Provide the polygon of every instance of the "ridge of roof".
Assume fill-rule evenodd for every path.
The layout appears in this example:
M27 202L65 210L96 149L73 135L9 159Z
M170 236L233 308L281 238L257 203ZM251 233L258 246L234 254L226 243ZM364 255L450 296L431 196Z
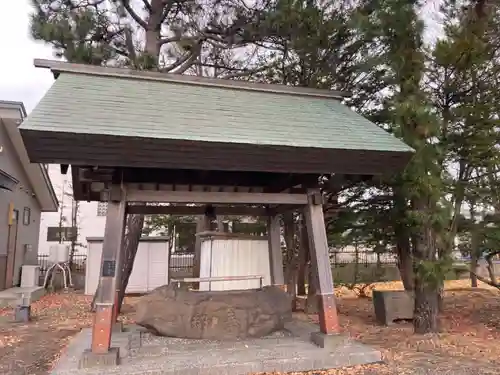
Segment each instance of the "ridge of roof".
M62 73L83 74L116 78L143 80L208 87L259 92L263 92L286 95L327 98L340 100L351 95L343 92L324 89L291 86L276 84L257 83L230 79L202 77L172 73L165 73L146 71L142 71L125 68L96 66L83 64L77 64L54 60L38 59L34 59L34 67L50 69L56 78Z

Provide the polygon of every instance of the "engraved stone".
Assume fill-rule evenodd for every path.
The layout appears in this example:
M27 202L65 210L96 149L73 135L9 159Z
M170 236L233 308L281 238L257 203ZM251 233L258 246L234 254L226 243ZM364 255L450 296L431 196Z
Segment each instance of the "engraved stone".
M283 328L285 322L291 320L291 297L278 286L267 286L261 289L253 290L218 291L192 291L179 289L174 285L167 285L156 289L146 296L142 297L137 306L136 323L148 329L154 334L173 337L197 339L229 340L251 337L261 337Z

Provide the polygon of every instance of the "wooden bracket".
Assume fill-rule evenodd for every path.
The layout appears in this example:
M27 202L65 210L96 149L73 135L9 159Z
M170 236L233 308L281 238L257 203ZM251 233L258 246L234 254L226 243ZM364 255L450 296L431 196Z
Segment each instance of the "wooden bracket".
M120 186L114 185L111 187L110 194L110 198L109 200L113 202L119 202L125 199L125 193L121 188Z
M317 205L323 205L323 197L321 193L319 191L312 196L312 204Z
M68 171L69 167L69 165L67 164L61 164L60 166L60 170L61 174L66 175Z
M101 198L99 198L101 202L107 202L111 200L111 194L110 190L104 190L99 193L100 197Z
M323 195L322 195L320 190L318 189L310 189L308 192L308 203L314 205L323 205Z
M105 202L120 202L124 200L126 196L125 192L124 191L120 186L116 185L112 185L110 189L107 189L100 192L100 201Z

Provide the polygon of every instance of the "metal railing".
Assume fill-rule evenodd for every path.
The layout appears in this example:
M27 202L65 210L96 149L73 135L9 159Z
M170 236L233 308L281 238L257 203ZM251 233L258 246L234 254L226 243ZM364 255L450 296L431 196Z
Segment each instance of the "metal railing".
M175 252L170 255L169 267L171 271L179 271L192 269L194 266L194 253L190 252Z
M209 282L209 290L211 290L211 283L214 282L236 281L251 280L259 280L259 288L262 288L263 284L263 280L264 276L262 275L249 275L247 276L237 276L215 277L202 277L198 278L194 277L189 277L176 279L172 279L171 282L177 283L177 287L181 288L180 287L181 283Z
M361 251L357 253L355 252L349 252L339 251L337 252L330 252L330 261L333 266L340 266L352 264L373 265L379 264L384 265L393 265L397 263L396 255L389 253L385 254L381 254L377 257L377 253Z

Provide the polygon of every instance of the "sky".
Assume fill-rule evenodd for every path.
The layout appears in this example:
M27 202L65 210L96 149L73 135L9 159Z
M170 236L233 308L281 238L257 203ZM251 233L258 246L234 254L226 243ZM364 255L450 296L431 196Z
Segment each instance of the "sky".
M29 14L31 10L30 0L0 0L3 9L9 9L0 13L0 44L3 56L0 60L0 100L22 101L29 113L43 96L50 87L53 81L52 75L49 70L33 67L34 58L54 59L51 47L42 43L33 41L29 34ZM429 21L426 34L432 39L440 32L435 24L435 14L439 0L429 0L424 11L427 20Z
M0 0L1 8L9 10L0 12L0 45L3 56L0 60L0 100L19 101L23 102L28 112L32 110L50 87L54 80L49 70L33 67L34 58L52 59L54 58L51 46L33 40L29 34L29 16L31 9L31 0ZM437 12L441 0L427 0L423 11L424 19L426 19L426 34L427 40L433 40L439 35L441 30L437 24L439 19Z
M33 41L29 35L29 14L31 10L30 0L0 0L1 8L5 11L0 11L0 43L2 54L0 61L0 100L17 101L22 101L29 113L50 87L53 81L53 77L49 70L33 67L33 59L38 58L53 59L52 47Z
M23 102L28 113L29 114L54 82L54 78L48 69L34 68L33 63L34 58L49 59L54 59L53 52L51 46L32 40L29 34L29 15L31 11L31 0L0 0L0 6L3 10L8 9L8 11L0 11L0 44L2 55L0 62L0 100L15 101ZM430 40L435 39L440 32L439 28L436 24L438 20L436 16L438 5L441 0L427 0L426 6L424 10L424 16L427 22L426 37ZM50 167L50 176L55 189L59 192L64 182L64 178L55 165Z

